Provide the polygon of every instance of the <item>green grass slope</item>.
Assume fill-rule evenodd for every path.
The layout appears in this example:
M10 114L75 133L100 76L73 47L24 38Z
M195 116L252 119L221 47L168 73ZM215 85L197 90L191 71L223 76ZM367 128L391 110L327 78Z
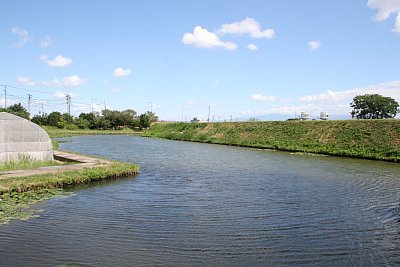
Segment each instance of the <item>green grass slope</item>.
M155 124L143 134L143 136L189 141L241 146L313 153L360 158L400 162L400 120L345 120L341 121L283 121L216 123L161 123Z

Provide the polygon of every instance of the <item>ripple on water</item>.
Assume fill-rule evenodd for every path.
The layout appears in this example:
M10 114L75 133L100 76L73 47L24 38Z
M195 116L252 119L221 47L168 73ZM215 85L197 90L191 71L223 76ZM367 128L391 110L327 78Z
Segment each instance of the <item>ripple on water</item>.
M69 137L70 142L59 144L62 149L127 161L141 165L143 171L137 177L88 186L74 190L76 194L68 198L51 200L38 205L46 211L39 218L0 227L0 241L1 265L53 266L60 263L73 263L83 266L109 266L158 265L189 266L196 265L227 266L318 266L322 265L391 266L400 264L399 233L400 220L399 191L399 166L395 164L328 157L312 157L251 149L120 136Z

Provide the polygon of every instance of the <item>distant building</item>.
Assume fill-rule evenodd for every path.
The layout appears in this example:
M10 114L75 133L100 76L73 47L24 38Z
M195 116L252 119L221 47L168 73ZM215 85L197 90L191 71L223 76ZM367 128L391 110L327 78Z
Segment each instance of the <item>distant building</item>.
M197 123L201 121L196 117L195 117L190 121L193 123Z
M50 138L46 131L36 124L30 121L9 113L4 112L0 112L0 163L3 163L7 161L17 161L22 159L43 160L53 160L53 155L51 139Z
M306 112L301 112L300 117L301 120L308 120L309 118L309 114Z
M329 118L329 114L326 112L321 112L320 115L320 119L323 120L328 120Z

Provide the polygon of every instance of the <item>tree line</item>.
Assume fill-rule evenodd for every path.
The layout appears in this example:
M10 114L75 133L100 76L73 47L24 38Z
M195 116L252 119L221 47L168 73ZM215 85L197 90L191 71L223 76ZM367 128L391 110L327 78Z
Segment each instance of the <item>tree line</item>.
M74 130L75 129L87 129L108 130L113 129L115 130L128 128L135 129L144 129L150 127L151 123L158 121L158 118L154 112L148 112L138 115L137 112L132 109L128 109L121 111L104 109L101 113L96 112L86 113L81 113L77 118L67 113L63 114L57 111L52 112L48 114L47 113L36 115L31 119L28 111L19 103L8 107L8 109L0 108L0 112L8 112L29 120L41 126L50 126L62 129Z

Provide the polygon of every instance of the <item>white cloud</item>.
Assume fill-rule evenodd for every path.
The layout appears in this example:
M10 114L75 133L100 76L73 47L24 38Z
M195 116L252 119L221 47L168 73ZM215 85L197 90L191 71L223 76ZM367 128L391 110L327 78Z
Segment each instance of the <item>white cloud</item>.
M64 67L72 63L72 59L71 58L63 57L62 55L58 55L52 60L48 59L48 56L46 55L41 55L39 59L39 60L44 61L46 62L48 66L53 67Z
M152 107L152 109L158 109L162 108L162 105L158 104L154 104L153 102Z
M378 21L383 21L387 19L391 14L391 13L395 13L400 11L400 0L369 0L367 6L373 9L378 9L378 13L375 15L374 19Z
M182 42L187 45L192 45L199 48L208 48L219 47L223 48L227 50L234 50L238 47L235 43L229 42L225 42L219 39L217 35L214 33L210 32L206 29L204 29L200 26L196 26L194 29L193 33L185 33L182 38Z
M220 84L220 81L218 80L214 80L213 83L214 84L216 85Z
M45 48L49 47L52 43L52 40L50 36L46 35L40 42L40 47Z
M251 96L251 99L257 101L277 101L277 98L274 96L270 96L259 94L255 94Z
M59 91L55 91L57 92L53 93L53 96L56 98L62 99L66 98L66 95L67 93Z
M275 31L272 29L267 29L263 31L262 32L261 27L259 24L255 19L251 18L247 18L239 22L234 22L229 24L225 24L221 26L221 27L217 32L217 33L222 34L235 34L239 35L248 34L252 37L255 38L273 38L275 35Z
M300 97L298 100L304 102L335 102L346 101L350 103L353 98L357 95L370 94L379 94L395 98L400 99L400 80L398 80L365 87L362 87L349 90L339 91L331 91L329 90L323 93L315 95L308 95Z
M374 17L375 20L380 22L385 20L389 18L389 16L393 13L397 13L396 23L395 24L395 28L392 30L395 32L400 32L400 0L369 0L367 6L373 9L378 9L377 13Z
M113 73L113 76L117 77L121 77L128 76L131 74L131 70L129 69L124 69L120 67L116 69L115 69Z
M275 115L287 115L291 117L295 116L295 114L300 115L300 112L305 112L309 113L311 118L318 118L321 112L327 112L331 115L344 115L350 118L351 109L350 104L355 96L367 94L378 94L396 99L396 101L400 102L400 80L393 81L387 82L369 86L356 88L350 90L334 91L327 91L320 94L302 96L296 100L285 100L286 104L279 105L274 103L274 105L270 106L263 110L255 111L248 110L245 114L249 116ZM253 95L252 100L263 100L264 98L262 95ZM268 101L268 96L264 97Z
M247 47L248 49L253 51L258 50L258 47L254 44L249 44Z
M310 41L307 43L310 49L313 50L319 49L321 47L321 43L318 41Z
M196 103L192 100L188 100L186 103L186 104L191 105L195 105Z
M400 11L399 11L397 16L396 19L395 28L391 31L398 33L400 33Z
M16 36L19 40L18 39L18 43L11 45L12 48L20 48L22 47L30 41L30 37L28 31L21 29L20 29L17 27L13 27L11 30L12 35Z
M65 87L77 87L87 83L87 79L80 78L79 76L75 75L74 76L64 77L62 80L62 85Z
M121 92L121 89L117 87L114 87L110 89L110 92L113 93L117 93Z
M17 78L17 82L20 84L27 86L35 86L36 84L30 77L24 76L20 76L18 77Z
M74 76L68 76L61 79L54 79L51 81L33 81L30 77L24 76L17 77L17 82L22 85L27 86L38 86L59 87L66 87L70 88L73 87L77 87L87 83L88 81L87 79L81 78L76 75L72 75Z

